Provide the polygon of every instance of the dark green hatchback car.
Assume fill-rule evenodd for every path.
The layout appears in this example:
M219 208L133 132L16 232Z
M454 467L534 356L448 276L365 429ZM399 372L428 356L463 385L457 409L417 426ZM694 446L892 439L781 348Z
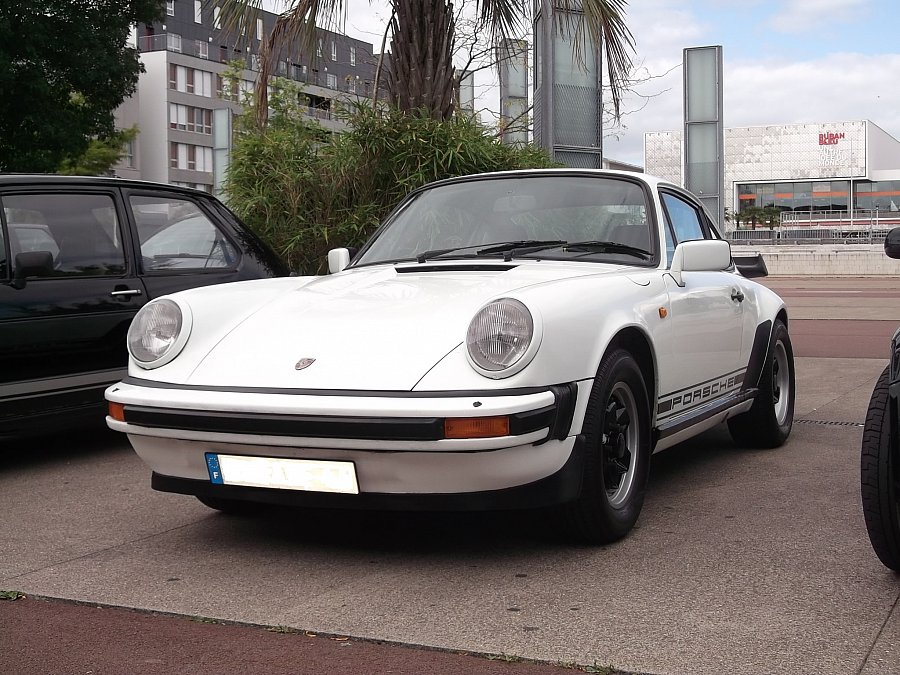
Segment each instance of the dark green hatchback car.
M203 191L146 182L117 179L34 175L0 175L0 438L37 430L44 431L104 419L104 389L124 376L127 357L125 334L133 315L150 299L193 287L289 274L285 263L218 200Z

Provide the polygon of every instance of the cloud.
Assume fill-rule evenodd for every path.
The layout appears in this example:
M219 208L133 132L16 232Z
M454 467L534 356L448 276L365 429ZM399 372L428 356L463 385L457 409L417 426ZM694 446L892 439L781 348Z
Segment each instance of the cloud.
M724 120L726 127L831 122L868 119L896 138L900 138L900 91L896 86L896 73L900 72L900 54L871 55L852 53L837 53L798 62L781 62L773 59L753 61L724 61ZM668 85L672 89L651 100L645 109L624 118L627 128L619 140L608 139L606 145L607 156L639 164L643 163L643 132L679 130L683 127L681 69L662 80L649 83L645 87ZM632 97L625 103L633 105L637 99Z
M767 22L770 27L780 32L791 33L808 33L812 29L823 24L832 25L848 21L856 21L867 15L871 4L871 0L788 0Z

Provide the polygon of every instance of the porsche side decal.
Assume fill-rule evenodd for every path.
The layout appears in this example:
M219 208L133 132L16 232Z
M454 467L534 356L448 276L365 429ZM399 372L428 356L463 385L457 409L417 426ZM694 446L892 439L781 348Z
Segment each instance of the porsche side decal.
M657 410L657 417L661 419L680 413L724 395L741 387L745 378L746 368L722 376L718 378L697 384L687 388L661 396L658 401Z

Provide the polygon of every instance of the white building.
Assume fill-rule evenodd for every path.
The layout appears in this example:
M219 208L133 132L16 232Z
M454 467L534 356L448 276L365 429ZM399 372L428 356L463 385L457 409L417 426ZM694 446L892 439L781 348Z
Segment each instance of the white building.
M725 177L724 202L728 212L735 213L752 206L779 208L785 223L829 225L878 221L894 221L900 225L900 142L869 120L826 123L726 128L724 132ZM646 132L644 140L645 171L683 185L684 160L682 132Z

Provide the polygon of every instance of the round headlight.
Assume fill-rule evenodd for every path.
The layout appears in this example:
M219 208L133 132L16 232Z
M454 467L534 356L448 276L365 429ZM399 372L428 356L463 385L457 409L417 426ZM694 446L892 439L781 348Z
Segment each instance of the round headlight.
M485 371L488 376L501 377L512 373L507 371L519 363L528 350L534 335L534 323L531 313L525 305L516 299L504 298L488 304L479 311L469 324L466 341L469 356L476 367Z
M190 332L191 315L173 300L161 299L145 305L137 314L130 325L127 335L127 342L129 353L142 368L155 368L172 360L182 349Z

